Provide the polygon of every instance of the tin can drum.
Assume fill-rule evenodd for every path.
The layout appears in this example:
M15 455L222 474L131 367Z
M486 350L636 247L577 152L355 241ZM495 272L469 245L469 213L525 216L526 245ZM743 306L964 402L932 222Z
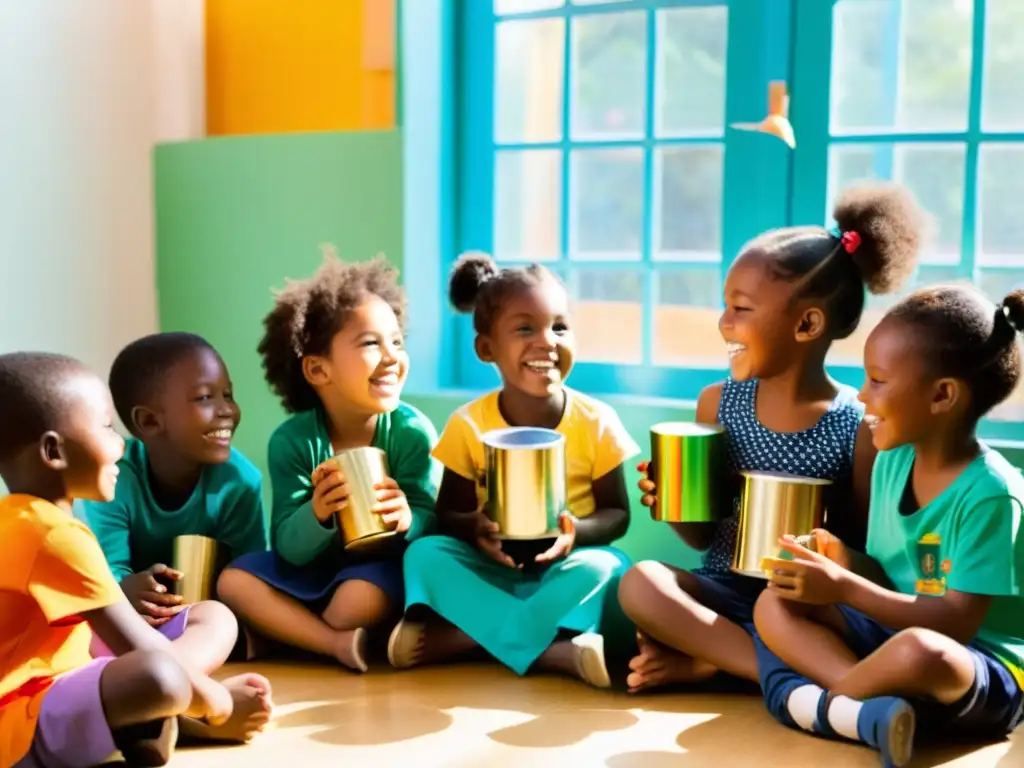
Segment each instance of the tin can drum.
M339 452L332 460L345 477L349 486L349 496L345 507L337 513L337 523L345 549L350 551L374 548L396 534L387 528L380 517L372 511L376 501L375 485L383 481L388 475L387 457L383 450L372 447L360 447Z
M184 604L192 604L216 598L216 580L219 574L218 569L223 554L221 545L214 539L198 535L185 535L174 538L172 567L184 574L183 578L172 584L173 592L181 596Z
M654 425L650 430L651 450L650 476L656 485L656 503L651 512L652 518L657 521L677 523L707 523L719 521L729 513L729 491L724 470L725 464L726 432L721 426L700 424L689 422L665 422Z
M488 516L499 525L499 535L504 539L532 540L558 535L558 517L567 507L565 437L554 430L528 427L514 427L486 433L482 439L485 451L487 500L486 509Z
M758 472L741 472L742 484L736 544L731 568L735 572L751 577L768 578L762 567L762 560L779 556L779 540L783 535L806 536L824 524L824 490L832 481L774 473Z

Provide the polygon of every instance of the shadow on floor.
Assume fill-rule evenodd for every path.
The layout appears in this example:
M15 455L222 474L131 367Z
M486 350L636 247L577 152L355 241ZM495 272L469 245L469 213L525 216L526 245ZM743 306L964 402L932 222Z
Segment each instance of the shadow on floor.
M277 728L319 728L309 736L316 741L332 745L368 746L409 740L444 731L454 723L451 715L435 707L406 703L391 702L388 697L375 696L370 698L315 705L284 715L274 720Z

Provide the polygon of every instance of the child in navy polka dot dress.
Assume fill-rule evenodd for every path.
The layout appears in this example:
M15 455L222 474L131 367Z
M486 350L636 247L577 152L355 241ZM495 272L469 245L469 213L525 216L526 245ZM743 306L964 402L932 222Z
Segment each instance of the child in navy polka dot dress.
M731 471L770 471L833 480L826 497L827 528L857 550L864 547L871 471L876 456L855 389L837 383L826 373L825 360L832 342L850 337L858 327L867 295L895 291L914 271L924 217L908 192L890 183L870 183L846 189L834 210L837 232L818 227L796 227L769 231L746 245L727 273L724 289L725 309L718 324L729 354L730 377L705 389L698 398L696 422L723 424L729 435L729 462ZM739 520L735 514L717 524L672 524L685 543L705 553L703 567L690 572L654 561L640 562L623 576L618 593L622 607L639 628L640 653L630 661L628 684L631 693L669 683L697 683L721 672L756 683L759 677L754 644L753 607L766 582L730 571ZM653 507L655 487L641 464L643 504Z

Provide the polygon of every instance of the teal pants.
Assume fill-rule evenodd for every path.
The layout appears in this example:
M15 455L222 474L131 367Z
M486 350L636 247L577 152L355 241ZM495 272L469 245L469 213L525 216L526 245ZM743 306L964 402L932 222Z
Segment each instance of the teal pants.
M611 547L585 547L575 550L540 574L527 574L494 561L465 541L445 536L430 536L413 541L405 555L406 607L423 604L460 629L489 653L519 675L523 675L555 639L560 629L580 633L598 630L602 623L607 590L630 565L627 556Z

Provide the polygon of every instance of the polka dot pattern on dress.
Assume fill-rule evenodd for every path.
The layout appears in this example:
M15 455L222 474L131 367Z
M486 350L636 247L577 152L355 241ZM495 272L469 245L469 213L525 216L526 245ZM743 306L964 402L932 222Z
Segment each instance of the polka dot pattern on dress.
M728 464L732 472L749 471L776 472L800 476L832 480L835 485L826 489L825 504L830 508L839 501L844 492L849 496L856 436L863 416L863 406L857 399L856 389L842 385L830 408L815 425L806 430L792 433L776 433L762 425L756 416L756 397L758 380L736 381L730 378L723 385L718 414L719 422L728 432ZM696 573L730 572L737 534L739 497L733 500L733 514L717 526L711 546L704 556L704 564Z

